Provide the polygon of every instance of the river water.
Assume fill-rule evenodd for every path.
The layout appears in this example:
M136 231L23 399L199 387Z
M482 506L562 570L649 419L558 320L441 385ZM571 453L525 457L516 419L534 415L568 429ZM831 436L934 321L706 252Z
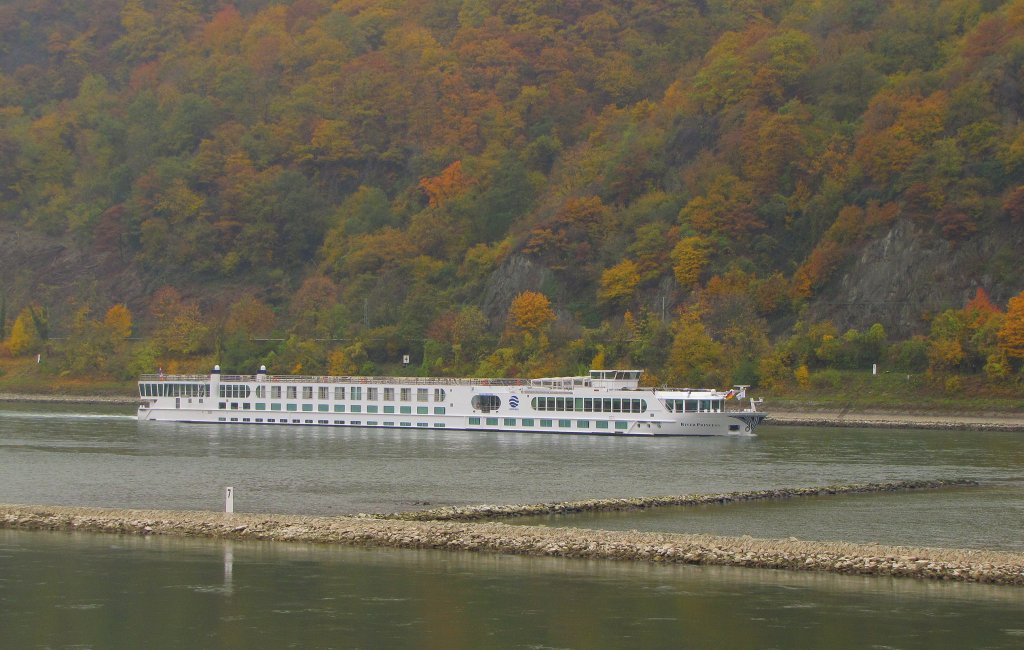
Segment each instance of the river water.
M715 568L658 566L444 553L0 531L0 645L12 647L369 647L534 647L587 648L666 647L1006 647L1024 647L1024 592L1017 588ZM449 431L363 430L139 423L122 407L0 404L0 503L221 510L224 486L234 486L236 511L323 514L420 509L450 504L521 503L600 497L666 495L921 478L975 478L982 486L915 493L858 495L542 519L538 524L1024 550L1024 435L1014 433L763 427L757 438L635 439L519 434L483 435Z

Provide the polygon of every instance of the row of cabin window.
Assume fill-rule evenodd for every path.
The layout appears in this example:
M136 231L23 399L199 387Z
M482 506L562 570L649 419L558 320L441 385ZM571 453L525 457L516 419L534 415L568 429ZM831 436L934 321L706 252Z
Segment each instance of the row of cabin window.
M317 400L331 400L333 392L333 400L363 400L364 386L337 386L333 387L323 386L275 386L270 386L270 399L299 399L299 391L301 387L301 399L308 400L313 399L314 387ZM395 401L396 389L391 387L365 387L366 401ZM250 396L250 387L243 384L220 384L219 397L244 399ZM430 388L417 388L415 402L430 402ZM399 401L413 401L412 388L398 388ZM443 402L446 398L446 391L436 387L433 391L433 402ZM254 393L257 398L267 398L267 386L257 386Z
M666 401L666 406L669 411L678 413L703 412L722 412L723 399L704 399L700 400L696 399L670 399Z
M210 392L210 384L188 383L146 383L140 385L140 397L208 397Z
M513 427L517 426L515 418L500 418L501 424L499 425L499 418L490 418L470 417L468 421L470 426L483 424L487 426L500 426ZM574 425L572 420L560 419L556 422L559 428L567 428L588 429L592 428L590 420L576 420ZM540 427L547 428L555 426L555 421L551 419L544 419L522 418L520 427L535 427L538 421ZM607 421L594 421L594 428L601 429L608 429L611 424ZM630 423L622 421L615 421L613 426L617 429L627 429Z
M638 399L603 398L537 397L536 397L531 400L533 409L539 411L595 412L620 413L644 413L647 409L646 400Z
M255 418L219 417L218 422L239 422L272 423L289 424L289 419L283 418L279 419L271 418ZM380 423L376 421L366 421L365 426L379 426L392 427L396 426L396 422L386 422ZM310 419L303 420L297 419L291 419L290 423L295 424L314 424L314 421ZM363 422L356 420L348 422L348 426L361 426ZM413 426L413 422L401 422L397 424L402 427L409 427ZM429 423L418 422L415 427L424 428L430 427ZM322 420L316 420L316 424L323 425L329 425L332 421ZM344 425L347 423L343 420L333 420L333 425ZM432 427L439 428L446 428L445 423L434 423Z
M346 405L340 404L333 405L333 410L329 404L304 404L288 403L283 405L279 403L269 403L269 410L267 403L255 403L255 408L251 410L261 411L268 410L272 411L307 412L318 412L325 413L329 412L342 413L346 412ZM412 406L399 406L396 413L396 406L386 405L348 405L347 412L356 413L413 414ZM250 410L254 404L247 402L219 402L219 409L226 410ZM430 407L422 406L417 406L415 413L419 415L425 415L430 414ZM434 406L433 415L446 415L446 408Z

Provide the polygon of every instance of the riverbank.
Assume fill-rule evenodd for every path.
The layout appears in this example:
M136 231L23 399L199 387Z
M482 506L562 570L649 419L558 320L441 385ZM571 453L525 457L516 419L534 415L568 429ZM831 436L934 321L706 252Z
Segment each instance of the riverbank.
M166 535L242 540L277 541L512 554L519 555L779 569L1015 585L1024 585L1024 553L872 545L703 535L627 532L512 525L492 522L481 523L387 520L346 517L315 517L257 514L0 505L0 527L27 530L75 531L143 535Z
M1024 432L1024 415L1002 414L961 414L957 415L877 412L864 412L841 410L773 411L766 407L769 417L762 426L778 425L791 426L813 426L832 427L928 429Z

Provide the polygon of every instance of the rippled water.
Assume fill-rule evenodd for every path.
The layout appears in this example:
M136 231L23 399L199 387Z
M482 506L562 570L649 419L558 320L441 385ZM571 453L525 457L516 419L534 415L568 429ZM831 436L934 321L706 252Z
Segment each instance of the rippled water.
M453 504L526 503L605 497L667 495L919 478L973 478L983 482L980 488L886 495L865 495L557 518L545 523L764 536L1021 549L1024 535L1024 434L991 432L765 427L753 438L675 438L641 439L541 434L485 434L464 432L138 422L123 409L0 404L0 502L212 510L223 508L223 487L234 486L237 511L322 514L407 510Z
M775 572L444 553L0 531L0 647L344 647L703 648L1024 647L1024 599L1016 588ZM124 408L0 404L0 502L216 510L223 507L223 487L235 486L237 511L324 514L417 509L448 504L510 503L711 492L915 478L976 478L980 488L829 497L544 519L544 524L915 544L1021 549L1024 527L1024 435L1003 433L763 427L758 438L641 439L397 430L370 430L138 423Z

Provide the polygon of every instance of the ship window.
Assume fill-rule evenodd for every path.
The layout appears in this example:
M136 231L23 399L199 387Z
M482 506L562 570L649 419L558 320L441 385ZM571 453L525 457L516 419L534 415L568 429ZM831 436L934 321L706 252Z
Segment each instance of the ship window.
M394 401L395 397L395 392L394 388L387 387L383 389L383 395L384 395L383 399L386 401Z
M307 400L312 399L312 395L313 387L311 386L302 386L302 398Z
M297 387L293 386L287 386L286 389L286 393L287 399L297 399Z
M489 426L497 426L499 421L498 418L486 418L486 425Z
M471 401L472 407L476 410L487 412L498 410L501 405L501 400L497 395L489 394L474 395Z
M400 388L400 397L401 401L411 401L411 388Z
M264 386L257 386L255 391L257 399L258 398L265 398L266 394L266 387Z
M318 387L318 399L325 400L329 399L329 387L323 386Z
M350 412L353 413L360 413L361 411L361 406L359 405L351 405L350 408Z
M385 405L383 408L383 412L386 414L394 414L395 412L395 407L392 405Z
M279 403L272 403L271 406L271 410L274 411L280 411L281 409L281 404Z
M439 415L443 415L447 412L446 411L445 407L434 407L434 414Z
M289 411L297 411L298 409L297 405L293 403L290 403L286 405L286 410Z
M596 428L601 429L608 429L610 424L606 421L597 421L596 424Z
M428 395L429 389L425 388L417 388L417 402L428 402Z
M345 386L338 386L334 388L334 400L345 400Z
M582 428L585 429L590 427L590 424L588 420L577 420L576 424L578 428Z
M350 391L350 400L362 400L362 387L352 387Z
M438 388L434 390L434 402L441 402L445 401L446 397L446 390Z
M345 406L342 404L336 404L334 407L334 411L337 412L345 412Z
M567 428L571 427L571 421L569 420L560 419L558 422L558 426L562 428Z
M377 401L379 398L378 394L380 390L376 387L368 387L366 393L367 391L367 400L372 401Z
M417 409L417 414L428 414L429 412L429 407L423 406L418 406Z
M378 406L376 405L368 405L366 408L366 412L369 413L378 413Z
M543 427L552 427L553 425L553 421L549 419L541 419L540 422L540 426Z
M318 411L321 412L328 412L331 405L327 404L318 404Z
M470 425L479 425L481 421L479 417L470 417L468 421Z
M412 412L412 407L410 406L400 406L399 409L401 414L411 414Z
M517 421L513 418L505 418L503 422L505 426L514 427Z
M281 399L281 386L271 386L271 399Z
M534 425L534 420L531 418L524 418L522 421L522 426L527 427L533 427Z

